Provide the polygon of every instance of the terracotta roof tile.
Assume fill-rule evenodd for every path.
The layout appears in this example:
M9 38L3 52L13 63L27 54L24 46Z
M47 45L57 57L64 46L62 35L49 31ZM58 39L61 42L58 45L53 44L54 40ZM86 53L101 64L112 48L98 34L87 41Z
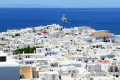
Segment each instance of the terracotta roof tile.
M91 36L108 36L112 35L112 34L105 32L95 32L90 35Z
M88 28L88 30L95 30L92 28Z

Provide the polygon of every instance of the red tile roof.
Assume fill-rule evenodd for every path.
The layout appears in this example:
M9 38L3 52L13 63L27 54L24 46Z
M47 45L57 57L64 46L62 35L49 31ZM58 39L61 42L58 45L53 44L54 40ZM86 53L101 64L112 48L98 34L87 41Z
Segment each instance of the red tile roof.
M88 28L88 30L95 30L92 28Z
M107 36L114 35L106 32L95 32L90 35L91 36Z
M42 33L48 33L44 30L42 31L40 32Z

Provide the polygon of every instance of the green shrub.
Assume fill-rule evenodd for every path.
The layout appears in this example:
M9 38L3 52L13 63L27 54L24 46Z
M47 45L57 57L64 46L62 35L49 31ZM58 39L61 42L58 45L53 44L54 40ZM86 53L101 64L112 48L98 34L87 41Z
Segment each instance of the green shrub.
M28 48L24 48L15 50L16 54L23 54L23 52L26 53L34 53L35 50L36 52L36 48L44 48L42 47L32 47L34 48L26 47Z

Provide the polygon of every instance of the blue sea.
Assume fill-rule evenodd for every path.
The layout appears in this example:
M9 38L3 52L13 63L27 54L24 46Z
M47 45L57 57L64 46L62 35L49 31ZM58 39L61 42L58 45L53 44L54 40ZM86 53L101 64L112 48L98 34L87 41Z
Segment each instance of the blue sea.
M74 9L70 8L69 9L65 8L66 9L62 8L0 8L0 32L6 31L8 29L18 29L30 27L44 25L42 26L53 24L60 24L62 26L67 28L79 26L91 26L91 28L95 28L97 30L109 30L111 34L112 33L119 35L120 35L120 8L105 8L107 9L101 8L78 8ZM67 23L63 23L61 20L61 19L64 13L65 14L68 21Z

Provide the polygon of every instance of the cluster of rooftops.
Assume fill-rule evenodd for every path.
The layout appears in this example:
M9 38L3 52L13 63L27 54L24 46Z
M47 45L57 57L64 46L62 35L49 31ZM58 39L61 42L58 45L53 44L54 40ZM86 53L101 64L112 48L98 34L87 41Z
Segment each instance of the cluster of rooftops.
M4 75L8 76L9 77L1 76L0 76L0 80L68 80L119 80L120 78L120 45L119 47L120 42L119 40L120 36L109 33L107 30L96 30L88 26L84 26L69 28L64 28L61 26L57 24L53 24L51 25L35 27L17 30L7 30L7 32L4 32L0 33L0 51L1 49L0 56L0 70L0 75ZM29 49L29 53L25 53L24 48L31 48ZM22 53L20 53L15 51L19 49L23 49ZM31 52L31 50L34 46L35 50Z

